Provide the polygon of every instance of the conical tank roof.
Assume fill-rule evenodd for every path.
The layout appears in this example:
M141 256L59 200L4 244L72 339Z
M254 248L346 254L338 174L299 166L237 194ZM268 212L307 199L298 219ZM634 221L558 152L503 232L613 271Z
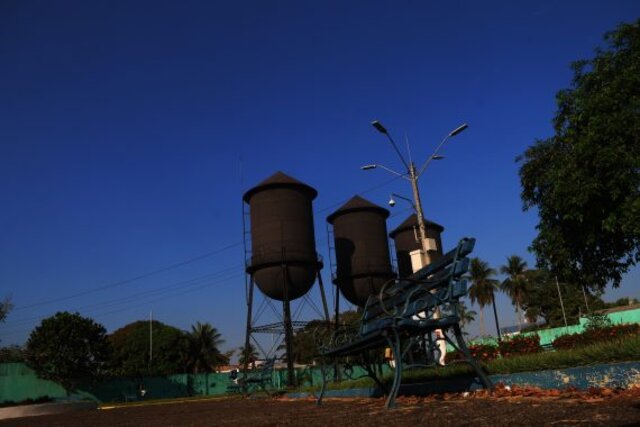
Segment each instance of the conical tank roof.
M408 229L410 229L417 225L417 214L412 214L396 228L390 232L389 237L393 238L399 233ZM426 229L433 229L441 233L444 229L444 227L436 223L426 219L424 219Z
M386 219L389 215L389 211L357 195L353 197L338 209L327 217L327 222L333 225L333 221L339 216L356 211L370 211L377 212L382 215Z
M274 174L246 192L243 196L243 200L248 203L251 198L255 193L268 189L283 187L297 187L308 192L309 196L313 199L317 196L317 191L313 188L290 176L279 171Z

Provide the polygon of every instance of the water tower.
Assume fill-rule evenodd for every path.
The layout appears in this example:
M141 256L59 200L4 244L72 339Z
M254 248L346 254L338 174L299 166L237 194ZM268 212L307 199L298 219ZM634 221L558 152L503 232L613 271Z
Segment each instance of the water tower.
M414 214L410 216L388 235L394 240L398 267L398 277L405 278L411 275L414 270L412 266L411 253L422 249L419 236L417 216ZM425 219L425 224L428 250L426 258L427 265L441 257L443 253L441 237L444 227L434 222Z
M317 195L317 190L281 172L277 172L245 193L243 197L244 202L249 208L251 246L250 255L247 261L246 270L250 277L247 299L248 303L246 349L249 348L251 334L257 332L271 332L278 330L284 332L289 372L289 383L293 385L293 352L292 348L293 328L291 315L290 302L303 296L310 290L318 277L325 315L328 319L328 311L319 272L322 266L315 248L315 241L312 206L312 202ZM282 302L282 323L254 327L252 317L254 293L254 283L267 298Z
M336 270L334 275L333 282L348 301L360 307L364 306L369 296L378 293L384 284L389 280L395 277L390 261L386 222L389 215L389 211L358 196L355 196L328 217L327 222L333 226L333 233L336 262ZM335 307L337 319L339 310L338 298L336 293Z

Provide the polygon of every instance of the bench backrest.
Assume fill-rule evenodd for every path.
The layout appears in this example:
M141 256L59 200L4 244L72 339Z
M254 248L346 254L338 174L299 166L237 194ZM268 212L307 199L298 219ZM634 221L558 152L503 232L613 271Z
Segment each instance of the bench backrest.
M367 303L361 321L361 332L365 332L369 329L367 324L381 317L388 316L390 312L393 316L407 318L429 309L446 303L450 304L454 303L467 292L467 280L461 277L468 271L470 262L467 255L471 253L475 244L475 238L463 238L454 249L450 251L438 260L421 269L407 278L396 282L386 287L380 301L381 295L371 295ZM457 313L457 306L452 309Z

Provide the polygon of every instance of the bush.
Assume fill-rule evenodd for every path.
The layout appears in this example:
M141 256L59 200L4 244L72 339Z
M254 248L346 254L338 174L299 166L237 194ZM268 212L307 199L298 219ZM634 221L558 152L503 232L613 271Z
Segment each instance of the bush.
M499 351L502 357L508 357L512 355L527 354L537 353L543 350L540 344L540 337L536 335L527 336L523 335L515 335L515 336L504 338L499 344Z
M585 331L590 331L590 330L606 328L611 327L612 325L611 321L606 314L591 313L586 315L587 321L585 325Z
M569 349L619 338L631 335L636 335L640 333L640 324L624 324L606 327L602 327L586 329L583 333L570 334L561 336L555 339L552 343L553 348L558 349Z
M479 361L484 362L488 362L497 358L499 354L497 346L489 344L473 344L468 346L472 357ZM447 353L445 360L447 364L452 361L460 360L464 360L463 354L457 351Z

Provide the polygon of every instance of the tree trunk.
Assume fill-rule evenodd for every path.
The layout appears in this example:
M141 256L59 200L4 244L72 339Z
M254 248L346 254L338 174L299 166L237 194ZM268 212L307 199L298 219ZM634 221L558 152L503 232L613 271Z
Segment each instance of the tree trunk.
M495 299L495 297L492 293L492 302L495 320L497 335L498 341L501 341L501 336L499 323L496 306Z
M518 320L519 332L522 332L522 325L523 321L522 316L522 310L520 305L519 302L516 302L517 320Z

